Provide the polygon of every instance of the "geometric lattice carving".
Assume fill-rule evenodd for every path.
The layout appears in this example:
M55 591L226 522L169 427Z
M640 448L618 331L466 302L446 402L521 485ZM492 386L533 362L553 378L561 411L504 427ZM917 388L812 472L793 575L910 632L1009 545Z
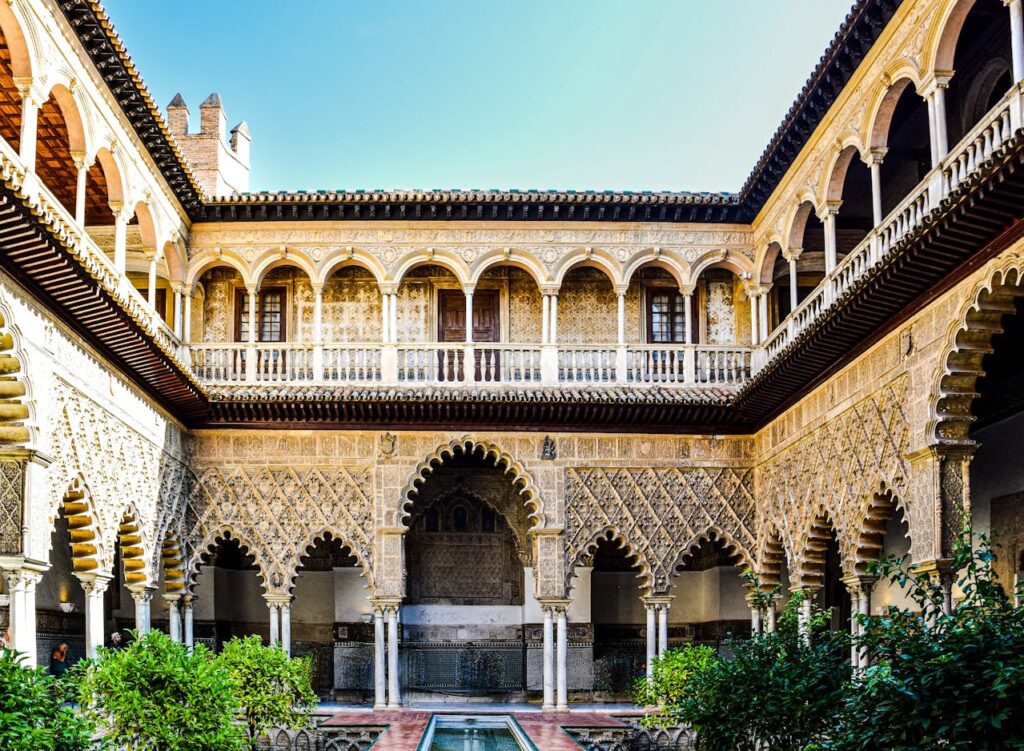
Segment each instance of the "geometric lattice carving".
M19 555L23 553L23 543L25 467L24 460L0 460L0 555Z
M803 562L809 546L817 545L823 518L829 520L836 530L844 574L854 574L858 568L858 540L878 494L892 494L898 504L906 495L909 466L905 457L911 436L905 412L907 380L904 375L818 427L777 453L761 466L758 496L763 513L758 539L764 543L781 537L789 559L791 575L799 581L802 567L792 562ZM912 539L916 531L914 514L907 513ZM766 553L762 548L758 557L763 562ZM817 572L808 571L808 576L815 577Z
M302 556L317 538L328 532L350 549L372 583L374 517L373 513L372 474L368 467L265 467L208 467L199 472L188 502L184 539L189 560L188 571L193 582L201 562L201 557L223 532L228 531L254 556L264 585L269 592L284 593L290 589Z
M646 594L664 594L671 588L675 569L685 555L706 538L714 536L741 558L741 565L750 565L755 548L756 508L753 497L753 473L751 469L721 468L600 468L578 467L566 469L566 514L565 547L567 580L577 564L592 551L600 538L610 535L620 541L637 560Z

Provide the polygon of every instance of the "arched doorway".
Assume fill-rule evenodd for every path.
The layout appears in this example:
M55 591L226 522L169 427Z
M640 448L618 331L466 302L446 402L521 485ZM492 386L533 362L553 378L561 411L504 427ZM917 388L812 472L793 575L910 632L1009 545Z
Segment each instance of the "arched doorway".
M451 455L425 479L413 504L405 541L407 581L407 598L401 609L403 682L407 701L427 695L500 695L510 699L524 699L526 688L525 608L531 553L526 531L531 523L517 489L498 467L493 454L485 455L482 446L473 451Z
M193 595L194 641L218 652L230 638L257 634L269 642L270 632L268 609L257 574L258 570L254 557L245 546L229 532L225 532L201 557L201 563L190 591Z

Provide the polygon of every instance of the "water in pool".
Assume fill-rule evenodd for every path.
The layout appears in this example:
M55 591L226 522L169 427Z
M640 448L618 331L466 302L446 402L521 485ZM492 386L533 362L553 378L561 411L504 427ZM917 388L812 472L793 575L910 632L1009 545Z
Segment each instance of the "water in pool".
M421 751L531 751L535 748L512 718L507 716L442 716L434 715L424 735L424 742L420 744Z

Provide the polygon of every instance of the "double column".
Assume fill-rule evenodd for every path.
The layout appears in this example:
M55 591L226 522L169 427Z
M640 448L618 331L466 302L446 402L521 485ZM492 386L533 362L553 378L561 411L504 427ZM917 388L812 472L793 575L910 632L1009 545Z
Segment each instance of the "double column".
M558 347L558 287L542 287L541 291L542 297L541 366L541 381L543 385L557 385L559 378Z
M270 613L270 646L279 645L284 652L290 656L291 652L291 618L290 609L293 596L286 594L269 594L264 596Z
M13 649L23 654L28 665L34 667L37 663L36 630L36 606L35 602L36 588L46 568L45 566L24 566L3 571L8 596L9 626Z
M397 343L398 339L397 326L397 286L382 286L381 325L381 372L382 382L388 384L395 384L398 380L398 362Z
M399 623L400 601L391 599L373 600L374 640L374 710L401 708L400 675L398 654L399 646Z
M649 682L653 680L652 666L654 658L663 656L668 647L668 615L672 600L671 596L649 596L641 598L646 612L646 644L647 674Z
M871 603L871 593L878 577L867 575L852 575L843 578L843 582L850 594L852 615L850 623L851 637L854 642L851 647L851 664L854 669L862 669L868 666L868 657L866 647L857 643L857 639L862 635L863 631L857 616L859 615L866 619L870 615Z
M185 644L189 648L194 647L194 625L193 614L195 602L195 596L191 594L172 594L163 596L168 605L169 636L173 641Z
M542 711L568 711L568 681L567 672L568 650L567 613L569 600L544 600L540 602L543 614L543 698Z

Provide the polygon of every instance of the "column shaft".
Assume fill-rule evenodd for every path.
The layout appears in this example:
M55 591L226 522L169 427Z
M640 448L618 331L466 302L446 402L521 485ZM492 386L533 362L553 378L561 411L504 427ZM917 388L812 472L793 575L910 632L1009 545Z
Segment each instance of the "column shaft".
M385 630L383 613L379 608L375 608L374 613L374 688L375 692L374 709L379 710L386 708L386 691Z
M554 294L550 296L550 333L549 344L558 344L558 294Z
M658 609L658 657L663 656L668 647L668 612L669 608L668 604L661 604Z
M147 300L151 307L155 309L156 303L157 260L156 255L149 259L148 277ZM165 311L158 311L162 316Z
M389 333L391 342L398 342L399 336L397 322L397 292L395 292L390 295Z
M269 633L269 644L273 647L280 643L280 616L277 602L268 602L268 607L270 620Z
M315 289L314 308L313 331L313 341L319 343L323 343L322 319L323 293L322 289Z
M935 110L936 132L937 162L941 162L946 156L948 152L948 141L946 115L945 100L944 93L945 89L945 85L936 85L933 94Z
M287 655L291 656L291 634L290 611L290 603L281 603L279 607L281 622L281 648Z
M32 95L26 92L22 98L22 114L20 138L20 157L26 169L30 171L35 171L38 112L40 106Z
M567 614L565 608L561 608L558 612L557 617L557 660L556 683L556 710L568 710L567 693L567 667L568 655L567 632Z
M1010 13L1012 63L1014 82L1024 81L1024 14L1021 0L1009 0L1008 5Z
M399 671L399 660L398 607L388 608L388 708L397 708L401 706Z
M546 345L549 341L550 313L550 296L546 294L542 294L542 320L541 343Z
M191 310L193 293L192 288L189 287L184 290L183 343L187 345L191 343L191 324L192 314Z
M81 582L85 593L86 657L94 657L98 656L98 648L104 645L104 595L109 580L94 578Z
M77 174L76 188L75 221L79 226L85 227L86 216L85 212L86 204L86 187L88 167L83 160L76 160Z
M798 304L798 286L797 263L797 258L791 256L788 261L789 270L790 288L789 292L790 296L790 311L795 310Z
M837 264L837 249L836 240L835 213L827 209L826 214L822 221L824 230L825 260L825 269L826 275L832 272L835 268Z
M543 634L543 710L554 710L554 639L553 616L550 608L544 607Z
M182 335L182 289L180 285L176 285L174 289L173 318L173 330L175 335L180 339Z
M881 179L880 172L881 164L881 160L872 159L869 164L869 168L871 181L872 196L873 226L877 228L882 222L883 217L882 210Z
M762 292L759 298L760 308L759 314L761 330L760 340L763 342L767 340L768 336L768 293L767 290Z
M252 286L248 291L248 342L253 345L258 341L257 320L258 291L256 286Z
M617 343L621 345L626 344L626 328L625 321L626 317L625 312L626 290L620 290L617 296Z
M125 212L118 207L115 211L114 261L115 268L121 273L125 273L126 269L127 243L127 225L130 217L125 215Z
M179 614L177 598L168 600L169 635L172 641L177 642L181 642L181 623Z
M465 291L465 343L473 343L474 339L473 334L473 297L474 295L472 291ZM469 362L465 366L469 368Z
M693 343L692 308L692 294L683 294L684 308L684 341L687 345Z
M751 341L752 345L757 345L760 341L759 333L758 310L758 295L749 292L748 299L750 310L751 332Z
M194 602L190 597L183 600L183 607L184 643L190 650L194 647Z
M649 683L653 683L653 672L652 668L654 660L657 655L657 620L656 607L652 605L646 605L646 665L648 680Z

